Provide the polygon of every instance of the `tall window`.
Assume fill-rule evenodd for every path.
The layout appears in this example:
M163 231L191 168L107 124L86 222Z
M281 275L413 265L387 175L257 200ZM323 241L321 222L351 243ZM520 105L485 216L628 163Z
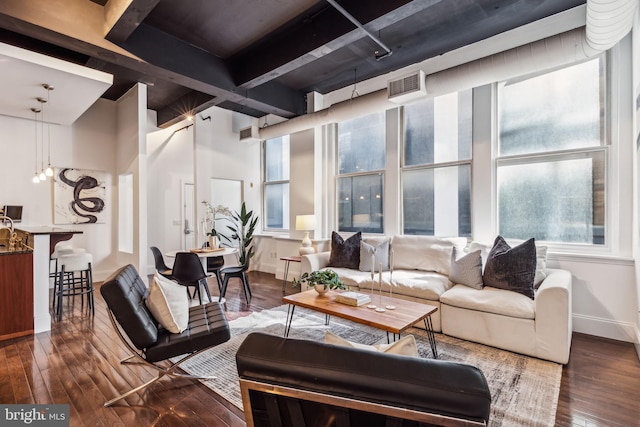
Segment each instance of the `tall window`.
M277 230L282 229L289 229L289 179L290 161L289 136L287 135L265 141L263 146L264 174L264 208L265 228Z
M337 182L338 204L338 223L339 231L359 231L373 233L384 233L383 208L383 187L386 151L385 136L385 113L381 112L338 123L338 174Z
M471 201L472 117L472 89L461 92L421 101L407 105L404 109L404 142L402 176L403 234L471 236Z
M605 244L605 205L606 147L604 109L605 105L604 58L600 57L590 61L526 79L503 82L498 85L499 133L497 164L498 226L499 233L508 238L523 239L534 237L539 240L554 242L592 244Z

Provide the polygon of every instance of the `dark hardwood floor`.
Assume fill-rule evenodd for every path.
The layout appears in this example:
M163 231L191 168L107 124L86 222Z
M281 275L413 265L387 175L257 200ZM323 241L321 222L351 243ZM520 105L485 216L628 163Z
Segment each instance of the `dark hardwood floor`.
M71 426L91 425L96 426L245 426L243 413L196 381L184 379L164 379L110 408L102 407L105 401L155 376L154 371L143 367L119 364L119 360L127 355L125 348L119 341L109 321L103 299L97 291L95 317L83 315L79 306L67 308L60 323L55 321L50 332L0 342L0 403L70 403ZM555 426L608 426L640 426L640 362L632 344L575 333L573 339L570 361L564 368ZM248 307L238 282L231 283L227 293L227 312L230 320L281 304L281 281L270 274L253 272L249 275L254 298ZM293 292L289 285L286 292Z

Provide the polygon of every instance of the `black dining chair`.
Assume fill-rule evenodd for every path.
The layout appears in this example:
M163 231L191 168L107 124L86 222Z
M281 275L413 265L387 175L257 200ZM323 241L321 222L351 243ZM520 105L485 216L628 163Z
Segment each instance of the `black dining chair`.
M243 287L246 303L250 304L252 295L247 274L250 264L250 258L251 250L248 250L246 260L244 265L223 268L219 271L223 276L222 288L220 292L220 302L225 296L229 279L233 278L237 278L241 280Z
M167 278L172 279L172 269L168 267L165 263L163 256L160 250L156 246L151 246L150 249L154 257L155 265L156 270L162 275Z
M201 285L204 287L210 303L212 301L209 288L206 280L209 276L205 272L201 261L197 254L189 252L178 252L176 255L173 267L173 280L179 284L188 287L195 287L195 293L197 293L200 305L202 302L202 298L200 290Z
M224 256L212 256L206 258L207 263L207 267L206 269L207 273L213 273L216 277L218 288L220 292L222 285L222 276L220 270L224 265ZM204 248L209 248L209 242L204 242L202 246Z

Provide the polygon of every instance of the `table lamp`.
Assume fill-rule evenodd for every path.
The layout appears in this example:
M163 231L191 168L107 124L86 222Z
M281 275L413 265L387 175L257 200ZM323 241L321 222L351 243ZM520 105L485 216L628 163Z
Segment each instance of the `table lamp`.
M315 250L312 246L311 240L309 236L309 231L315 230L316 224L316 220L315 215L312 214L308 215L296 215L296 230L305 232L304 237L302 241L302 245L299 250L299 255L311 254L315 252Z

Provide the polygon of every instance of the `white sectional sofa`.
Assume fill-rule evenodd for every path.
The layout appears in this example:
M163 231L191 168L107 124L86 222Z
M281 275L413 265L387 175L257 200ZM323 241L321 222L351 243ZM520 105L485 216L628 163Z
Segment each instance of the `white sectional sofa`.
M393 270L382 272L382 291L387 295L391 289L395 297L424 302L439 308L432 318L434 330L452 336L563 364L568 362L572 333L571 298L572 276L567 270L549 269L537 263L544 278L537 288L534 299L514 291L485 286L479 289L451 282L447 263L455 246L460 250L466 243L466 239L455 238L441 239L429 236L394 236L391 241ZM353 268L329 267L330 251L302 256L301 273L327 268L335 270L348 287L364 292L379 291L379 274L377 270L372 281L370 270L362 271ZM375 246L382 238L364 239L363 241Z

